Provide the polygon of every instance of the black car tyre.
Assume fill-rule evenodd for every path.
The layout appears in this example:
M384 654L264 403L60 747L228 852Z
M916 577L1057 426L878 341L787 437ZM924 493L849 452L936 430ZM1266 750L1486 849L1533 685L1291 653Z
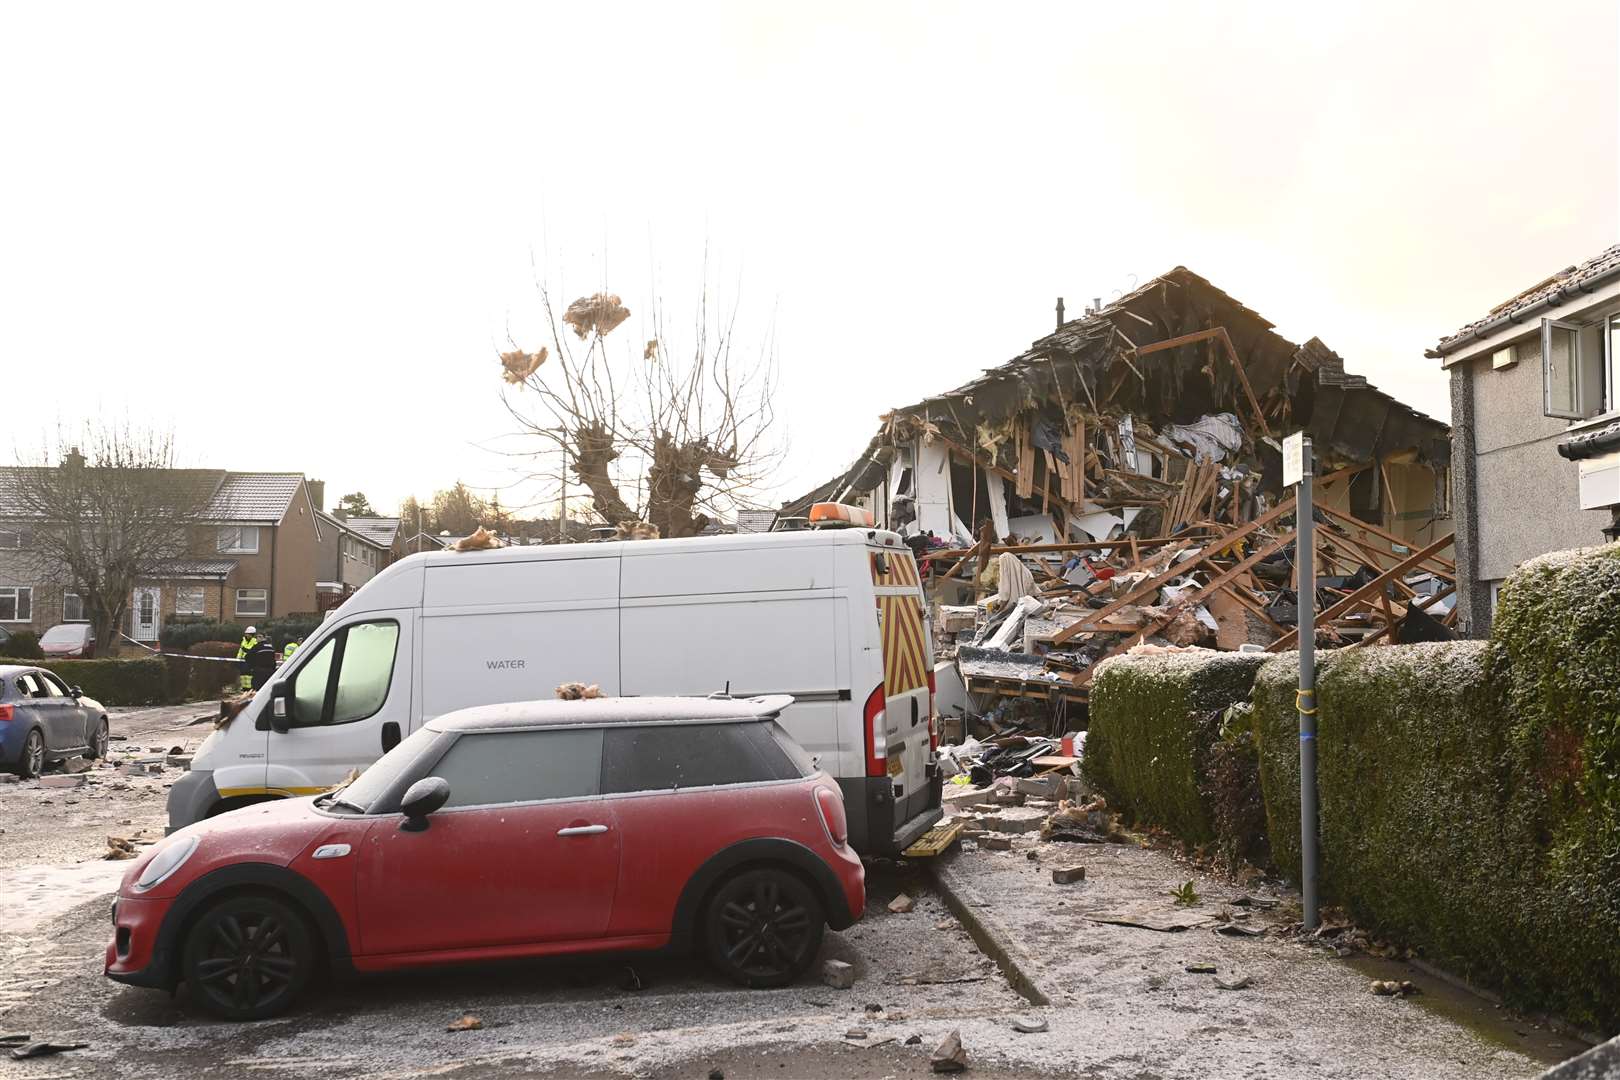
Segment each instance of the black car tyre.
M812 888L799 876L783 869L763 868L741 872L722 883L711 898L704 918L704 942L710 960L718 970L741 985L758 988L785 986L809 968L818 952L826 924L821 903Z
M101 716L95 723L92 736L89 742L86 756L90 759L103 759L107 755L110 738L109 719Z
M187 933L182 956L182 976L196 1002L213 1014L233 1020L256 1020L278 1015L291 1006L308 984L317 961L312 930L301 913L283 901L267 895L241 894L223 899L204 910Z
M39 776L45 764L45 752L43 736L37 728L30 732L25 741L23 749L16 768L19 776L23 778L30 778Z

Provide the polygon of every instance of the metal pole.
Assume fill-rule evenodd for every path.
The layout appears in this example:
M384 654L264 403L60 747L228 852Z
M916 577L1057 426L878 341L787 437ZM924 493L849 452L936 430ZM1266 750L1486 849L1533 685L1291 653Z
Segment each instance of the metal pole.
M1312 489L1314 471L1310 438L1305 438L1303 455L1303 474L1298 487L1296 549L1297 587L1296 591L1298 637L1300 658L1299 687L1296 703L1299 716L1301 807L1301 876L1305 930L1314 930L1319 926L1318 893L1318 839L1316 721L1314 636L1315 595L1314 540Z

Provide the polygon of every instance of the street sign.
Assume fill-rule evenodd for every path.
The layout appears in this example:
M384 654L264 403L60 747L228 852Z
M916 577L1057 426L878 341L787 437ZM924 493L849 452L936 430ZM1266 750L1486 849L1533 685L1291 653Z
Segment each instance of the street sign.
M1282 444L1283 472L1283 486L1289 487L1299 484L1305 476L1310 475L1310 464L1308 460L1306 438L1302 431L1285 437Z

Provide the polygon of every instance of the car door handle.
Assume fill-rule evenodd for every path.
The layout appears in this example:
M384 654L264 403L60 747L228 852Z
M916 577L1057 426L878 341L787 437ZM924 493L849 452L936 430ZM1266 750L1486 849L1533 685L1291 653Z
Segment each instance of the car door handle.
M601 824L591 824L593 825L572 826L559 829L556 833L560 837L602 834L608 831L608 826Z

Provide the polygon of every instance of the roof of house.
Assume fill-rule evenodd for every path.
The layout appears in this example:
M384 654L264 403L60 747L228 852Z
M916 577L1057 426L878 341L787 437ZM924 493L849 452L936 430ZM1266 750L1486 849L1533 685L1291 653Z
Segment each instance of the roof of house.
M772 509L739 509L736 514L735 530L741 533L761 532L768 532L775 521L778 512Z
M450 540L424 532L418 532L404 540L404 545L408 547L420 544L424 541L428 542L439 548L445 548Z
M278 524L282 519L304 480L302 473L227 472L222 474L222 479L205 514L206 520L250 524Z
M1362 378L1345 372L1343 361L1316 338L1301 346L1277 334L1272 323L1188 268L1179 265L1108 304L1066 322L1016 356L956 388L891 412L857 461L841 475L781 507L783 517L802 513L814 502L868 492L888 473L885 444L905 441L914 429L929 437L945 436L965 446L977 441L975 427L1055 403L1085 404L1098 414L1128 414L1150 422L1189 422L1201 414L1233 410L1248 424L1256 419L1248 395L1258 398L1274 437L1296 427L1331 428L1333 446L1360 461L1415 446L1431 457L1448 455L1449 426L1402 404ZM1241 377L1208 334L1224 330L1241 362Z
M1567 301L1595 290L1600 283L1620 275L1620 244L1615 244L1590 259L1557 272L1498 304L1484 315L1458 329L1425 354L1432 358L1442 357L1504 325L1515 323L1538 311L1558 307Z
M185 578L225 579L238 564L238 560L226 558L178 558L165 561L160 576L164 579Z
M401 522L399 518L379 517L350 517L342 519L347 528L380 547L391 548L400 530Z

